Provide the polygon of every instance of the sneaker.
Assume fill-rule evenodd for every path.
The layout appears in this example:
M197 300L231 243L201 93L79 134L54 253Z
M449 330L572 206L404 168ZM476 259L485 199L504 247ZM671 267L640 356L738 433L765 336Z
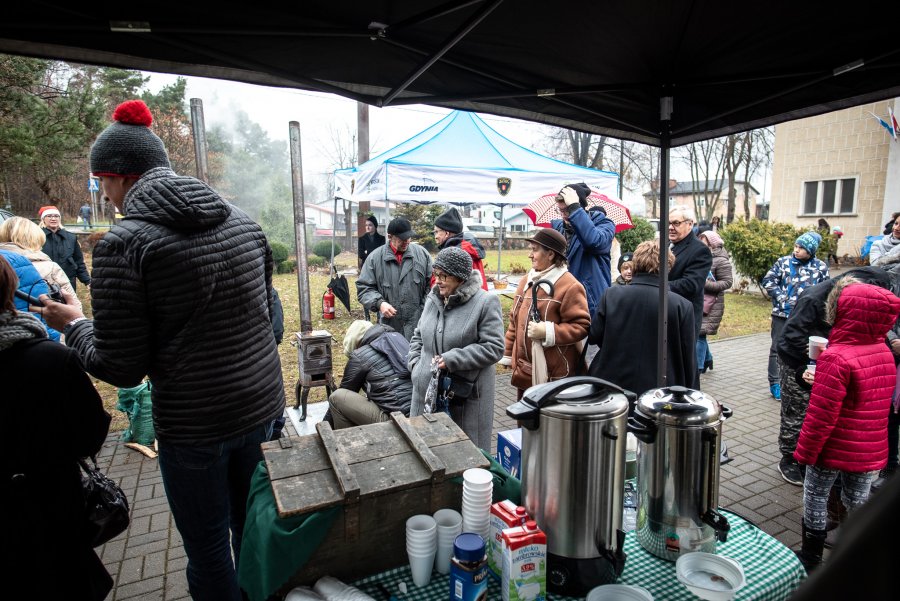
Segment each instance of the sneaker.
M799 486L803 486L803 476L801 471L801 467L793 458L787 457L783 457L778 464L778 469L785 481L793 485Z
M774 383L770 385L770 393L774 399L780 401L781 399L781 390L780 383Z

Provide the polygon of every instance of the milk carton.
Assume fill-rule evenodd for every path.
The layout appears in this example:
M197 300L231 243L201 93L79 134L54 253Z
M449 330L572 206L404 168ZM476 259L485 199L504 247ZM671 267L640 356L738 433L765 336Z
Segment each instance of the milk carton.
M507 529L502 532L501 538L503 542L503 557L501 583L502 601L546 601L546 566L547 554L546 535L539 529L533 520L528 520L525 525Z
M503 544L501 536L503 530L517 526L523 525L527 517L525 508L517 505L508 500L492 504L490 514L490 538L488 542L488 563L492 572L499 578L502 571L502 558Z

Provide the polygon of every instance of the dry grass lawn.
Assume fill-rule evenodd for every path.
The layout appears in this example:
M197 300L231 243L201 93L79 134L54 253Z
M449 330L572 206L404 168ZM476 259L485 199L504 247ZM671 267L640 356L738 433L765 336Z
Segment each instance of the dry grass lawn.
M341 303L337 301L336 320L323 320L322 315L322 296L330 279L328 270L311 270L309 276L312 325L315 330L327 330L334 338L333 351L335 380L339 383L346 361L341 344L344 334L354 319L364 319L363 309L355 299L355 275L347 275L351 296L351 309L349 314ZM282 301L285 317L285 337L279 348L282 366L287 402L291 404L295 403L295 387L299 376L297 350L293 344L294 334L300 330L300 317L297 273L276 275L274 282ZM769 312L771 305L757 294L728 294L726 298L726 311L719 333L712 340L768 331L770 326ZM113 416L112 430L124 430L128 425L126 415L116 409L117 388L94 378L95 384L103 399L105 407ZM527 250L512 250L501 253L504 270L515 264L524 267L530 266ZM338 256L335 261L339 270L356 269L356 255L346 252ZM90 318L90 300L87 288L79 285L78 294L84 305L86 315ZM309 397L310 403L325 400L325 387L312 388ZM489 251L486 262L489 275L495 272L497 259L496 250ZM508 315L513 301L505 296L501 296L504 315ZM505 368L497 369L501 372L509 371ZM85 259L90 265L90 256Z

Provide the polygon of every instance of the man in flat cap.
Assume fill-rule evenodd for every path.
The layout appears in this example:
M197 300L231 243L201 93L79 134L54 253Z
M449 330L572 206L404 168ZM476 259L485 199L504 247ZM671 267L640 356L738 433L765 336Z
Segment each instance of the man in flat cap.
M421 246L410 241L413 234L410 222L401 216L390 221L387 230L387 243L370 253L364 264L356 284L358 301L369 310L380 314L382 323L390 326L410 341L423 309L429 289L432 272L432 260L430 254Z

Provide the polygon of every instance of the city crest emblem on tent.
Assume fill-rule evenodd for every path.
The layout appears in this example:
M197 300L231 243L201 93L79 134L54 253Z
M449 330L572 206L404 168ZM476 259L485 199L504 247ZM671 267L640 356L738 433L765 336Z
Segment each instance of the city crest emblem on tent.
M497 187L498 191L501 196L507 196L511 188L511 178L501 177L497 179Z

